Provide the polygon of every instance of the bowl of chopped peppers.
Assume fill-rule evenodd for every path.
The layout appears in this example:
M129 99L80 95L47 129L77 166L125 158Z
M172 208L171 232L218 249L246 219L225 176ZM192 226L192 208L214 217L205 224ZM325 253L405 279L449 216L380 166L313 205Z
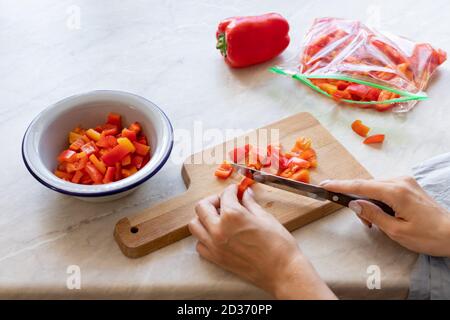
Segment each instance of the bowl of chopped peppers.
M84 200L95 201L111 200L127 195L158 172L167 161L173 146L173 131L170 121L161 109L151 102L137 95L119 91L99 90L70 97L60 101L44 110L32 121L23 138L22 149L23 160L28 170L39 182L51 189L64 194L74 196Z

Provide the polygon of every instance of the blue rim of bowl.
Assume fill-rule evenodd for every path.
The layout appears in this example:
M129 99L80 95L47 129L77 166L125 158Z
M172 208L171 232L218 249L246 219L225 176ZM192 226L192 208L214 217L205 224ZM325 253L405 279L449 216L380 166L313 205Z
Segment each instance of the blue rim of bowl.
M170 139L168 148L166 149L164 157L159 162L154 170L139 180L131 184L121 188L112 190L92 193L85 193L73 192L58 188L48 183L35 174L27 162L24 151L24 143L29 129L34 120L31 121L26 130L22 140L21 152L23 161L27 169L35 179L48 188L63 194L79 197L100 197L112 195L124 192L132 189L145 182L161 170L164 165L167 161L173 148L174 140L173 127L168 117L162 109L150 100L136 94L118 90L95 90L70 96L61 100L56 103L82 95L95 92L118 92L128 94L144 100L148 102L159 110L163 116L164 119L169 126Z

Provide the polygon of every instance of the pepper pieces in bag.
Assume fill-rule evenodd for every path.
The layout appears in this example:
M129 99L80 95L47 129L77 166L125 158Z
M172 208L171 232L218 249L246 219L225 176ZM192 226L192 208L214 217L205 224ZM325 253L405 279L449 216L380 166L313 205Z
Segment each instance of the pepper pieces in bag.
M416 43L407 39L389 34L382 34L357 21L334 18L320 18L315 20L311 29L307 34L299 62L293 67L273 67L271 71L285 75L289 75L321 93L337 100L353 104L363 108L374 108L379 111L385 111L391 109L396 112L405 112L410 110L418 101L427 99L427 95L422 91L426 88L432 74L446 59L446 53L439 49L435 49L428 43Z
M289 24L281 15L274 13L270 13L258 16L234 17L221 21L216 32L217 43L216 47L224 57L226 62L232 67L240 68L264 62L269 60L279 55L288 46L290 39L288 34L289 28Z

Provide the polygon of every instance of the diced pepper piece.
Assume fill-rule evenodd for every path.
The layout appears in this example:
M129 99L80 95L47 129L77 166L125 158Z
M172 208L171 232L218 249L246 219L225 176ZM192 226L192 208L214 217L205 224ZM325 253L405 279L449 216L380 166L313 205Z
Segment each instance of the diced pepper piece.
M119 130L117 125L114 125L112 124L107 123L102 126L102 134L105 136L111 135L115 135L119 133Z
M217 168L215 172L215 176L221 179L226 179L232 174L233 170L233 169L232 165L226 162L224 162Z
M141 132L142 128L139 122L135 122L131 124L128 129L132 131L135 131L137 135L138 134Z
M76 139L69 147L69 149L76 151L80 150L82 146L86 143L81 137L80 135L80 138Z
M136 147L135 146L129 139L125 137L120 137L122 138L118 138L117 141L119 145L125 148L130 152L128 153L133 153L136 151Z
M354 83L353 83L349 85L346 90L351 94L353 99L357 101L360 101L365 99L368 94L370 90L370 87L365 85Z
M118 161L115 165L115 181L117 181L121 179L122 179L121 170L122 169L120 161L119 163Z
M301 137L297 139L294 146L291 150L293 152L300 152L307 149L311 148L312 143L311 139L302 137Z
M95 184L101 184L103 179L103 175L100 172L95 166L95 165L90 162L89 161L86 165L85 170Z
M94 165L100 173L105 174L106 170L106 168L105 164L101 161L93 154L92 153L89 157L89 159Z
M316 153L313 148L308 148L310 149L307 149L302 152L301 151L300 158L301 158L305 160L310 160L312 158L316 158Z
M73 132L81 135L84 135L85 131L85 130L78 126L78 128L77 126L74 130L73 128Z
M376 134L378 135L373 135L366 138L363 142L365 144L370 144L383 143L385 138L385 135L383 134Z
M113 136L110 135L104 136L102 132L102 135L100 139L96 144L98 146L102 148L111 148L115 147L118 143L117 144L117 139Z
M137 142L133 142L133 144L135 148L135 152L140 155L144 156L149 153L150 150L150 146L145 145Z
M102 181L104 184L114 182L115 177L116 169L115 167L108 167L106 171L105 175Z
M101 134L97 131L93 129L89 129L86 131L86 135L91 139L95 141L99 141L101 136Z
M304 159L296 157L293 157L288 160L288 167L295 168L308 168L311 166L310 162Z
M135 166L137 169L141 169L143 167L144 163L144 157L142 156L136 155L134 156L133 156L131 160L131 164Z
M145 135L141 135L138 140L139 143L146 145L148 145L148 140L146 136Z
M75 172L71 180L72 183L79 183L83 175L83 171L79 170Z
M243 195L247 188L254 184L254 180L248 177L244 177L241 181L238 186L237 196L239 200L242 200Z
M82 140L86 142L84 143L89 143L91 140L87 135L83 134L81 138L84 139Z
M291 178L291 179L302 182L307 183L311 182L310 181L310 177L309 170L305 169L302 169L292 175Z
M81 134L76 133L76 132L71 131L70 133L69 131L69 144L70 144L74 143L77 139L81 138Z
M67 172L75 172L84 169L88 161L88 156L83 152L77 154L77 161L72 163L67 163L66 168ZM80 156L81 153L84 156Z
M137 168L133 166L131 168L127 169L122 168L121 172L122 176L127 177L131 176L132 175L137 172Z
M76 156L76 152L72 150L67 149L60 153L57 159L59 163L66 162L73 162L77 160Z
M59 170L55 170L54 174L59 178L62 179L69 181L72 179L72 175L73 174L62 171Z
M90 141L82 146L81 149L84 153L89 156L91 154L98 152L98 148L97 147L93 141Z
M353 131L362 137L366 137L367 135L370 130L370 128L364 125L361 120L356 120L352 123L351 127Z
M122 131L122 137L128 138L131 141L136 141L137 139L137 135L136 131L131 130L126 128L125 127Z
M103 162L108 166L112 166L116 163L121 161L124 157L130 153L129 149L119 144L103 155L102 158Z
M122 127L121 122L121 116L119 114L111 112L111 113L108 114L107 119L107 123L113 125L118 126L116 127L121 128Z
M327 83L319 83L318 86L321 89L331 95L334 95L336 93L337 89L338 88L334 85Z
M123 158L121 162L122 166L126 166L130 164L131 164L131 157L129 153L128 155L127 155Z

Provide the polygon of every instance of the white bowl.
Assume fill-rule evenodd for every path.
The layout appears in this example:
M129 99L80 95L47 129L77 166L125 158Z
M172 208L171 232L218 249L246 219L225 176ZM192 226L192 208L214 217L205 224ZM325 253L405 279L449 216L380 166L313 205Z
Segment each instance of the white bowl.
M161 109L151 102L139 96L126 92L107 90L100 90L72 96L62 100L50 106L40 113L31 123L25 133L22 144L22 154L24 162L28 170L37 180L50 189L88 201L102 201L120 198L128 194L159 171L168 159L173 145L173 131L170 121ZM109 112L115 112L121 114L124 125L137 121L142 125L143 131L146 135L151 149L151 160L140 170L129 177L113 183L97 185L85 185L72 183L58 178L53 173L57 165L57 155L68 146L67 137L69 131L79 125L85 128L93 127L99 124L104 123Z

